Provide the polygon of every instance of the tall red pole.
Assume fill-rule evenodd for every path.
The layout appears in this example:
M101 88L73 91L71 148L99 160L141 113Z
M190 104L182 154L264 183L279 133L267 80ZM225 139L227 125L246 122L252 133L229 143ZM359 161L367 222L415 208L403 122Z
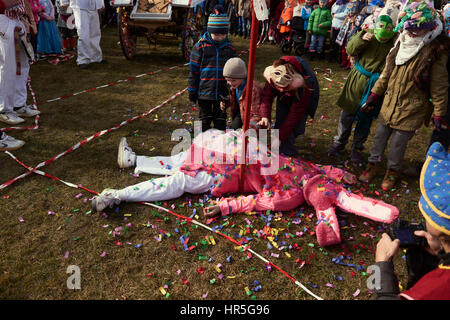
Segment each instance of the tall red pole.
M249 126L250 111L252 102L252 92L254 76L256 51L258 35L258 29L259 25L254 8L252 0L252 17L251 32L250 43L249 56L247 77L247 81L245 103L244 105L245 107L243 122L243 138L241 152L241 160L244 162L241 164L239 180L239 189L241 193L244 191L244 176L246 165L246 159L248 139L245 134Z

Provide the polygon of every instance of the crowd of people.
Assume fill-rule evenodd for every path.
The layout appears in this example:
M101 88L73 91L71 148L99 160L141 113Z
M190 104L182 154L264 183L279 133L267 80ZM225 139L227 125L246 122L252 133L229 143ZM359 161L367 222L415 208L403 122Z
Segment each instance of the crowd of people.
M280 152L290 157L298 154L294 144L297 137L304 133L307 116L313 117L317 107L319 91L317 81L308 64L314 57L324 55L325 37L336 42L327 46L331 55L340 59L344 68L353 67L336 104L342 109L336 134L327 154L332 157L343 151L353 131L352 152L350 158L353 162L363 162L362 152L370 132L373 120L379 116L382 120L378 126L370 152L368 169L358 179L370 183L379 173L381 160L390 139L387 166L381 186L385 190L391 190L398 180L408 142L423 124L428 125L430 119L436 129L430 144L438 139L447 149L449 145L448 81L449 21L449 4L438 11L432 1L411 1L403 3L397 0L389 0L386 4L379 0L373 0L363 4L358 0L351 2L340 0L332 3L321 0L316 8L311 1L296 5L291 1L286 0L277 25L280 34L292 32L292 19L295 10L302 12L303 22L299 24L310 37L305 43L310 53L305 57L284 56L263 72L267 81L264 86L255 84L253 90L255 98L251 111L251 122L255 128L268 128L271 122L271 108L274 98L277 97L275 128L280 130ZM232 129L242 126L242 110L245 97L246 77L239 79L230 73L231 67L240 66L240 75L246 67L234 58L236 53L226 35L233 27L224 3L216 5L209 15L206 33L193 49L190 64L189 85L188 89L191 102L199 104L203 130L208 130L213 122L221 122L213 127L222 130L226 127L226 108L231 104ZM214 26L220 20L221 29L213 30Z
M253 81L249 120L244 112L247 89L247 66L237 53L229 38L230 33L248 38L251 24L251 0L208 0L203 3L205 32L192 49L189 63L188 90L190 103L198 105L202 129L201 142L192 144L189 150L170 157L140 157L135 154L123 138L119 144L118 163L121 168L135 167L138 172L171 175L118 190L106 189L91 201L93 209L100 212L123 201L133 202L165 200L180 197L184 192L197 193L211 192L212 197L242 191L253 195L239 198L222 198L204 211L205 217L250 211L277 210L282 211L294 209L305 202L315 208L318 220L316 232L319 245L334 245L341 241L335 207L381 222L390 223L399 217L398 209L384 202L351 194L341 183L371 182L379 174L384 153L389 143L386 168L381 186L386 191L392 190L399 179L408 143L422 125L432 124L434 129L426 152L420 180L422 196L419 206L427 224L427 230L415 234L426 238L428 245L425 250L435 258L434 270L422 268L420 274L404 294L404 298L450 298L450 222L449 159L447 151L450 143L449 122L449 72L450 33L449 6L424 0L387 0L355 1L335 0L280 1L274 8L267 4L270 20L260 22L262 37L275 42L290 38L298 25L308 54L304 57L284 55L265 68L263 85ZM344 150L353 131L351 162L365 162L362 152L375 118L379 120L370 151L367 169L358 177L337 168L309 163L299 158L295 140L305 132L307 117L314 117L319 101L320 85L310 65L311 60L323 58L326 52L345 69L351 69L336 104L342 109L337 127L337 133L326 152L331 159ZM39 112L26 104L26 81L29 69L28 59L23 49L16 55L14 37L39 30L36 38L39 49L40 29L46 37L55 37L55 28L47 22L52 22L53 11L50 0L39 0L41 20L37 23L32 13L28 0L0 0L0 52L6 52L0 61L0 121L14 125L24 121L21 117L36 116ZM223 149L217 139L237 139L246 120L252 129L279 129L279 163L286 168L267 175L260 172L268 165L260 160L248 167L242 188L238 182L240 167L214 161L219 155L226 156L228 151ZM101 35L98 14L103 7L102 1L70 0L78 35L78 66L85 69L92 63L105 63L99 43ZM375 291L380 299L399 298L391 261L400 246L399 241L384 235L377 248L376 263L383 271L382 286ZM0 150L16 150L25 143L1 132ZM60 0L62 16L68 14L69 0ZM231 116L231 131L226 133L228 110ZM272 121L272 105L275 100L275 119ZM201 154L200 162L193 154ZM66 33L68 40L74 33Z

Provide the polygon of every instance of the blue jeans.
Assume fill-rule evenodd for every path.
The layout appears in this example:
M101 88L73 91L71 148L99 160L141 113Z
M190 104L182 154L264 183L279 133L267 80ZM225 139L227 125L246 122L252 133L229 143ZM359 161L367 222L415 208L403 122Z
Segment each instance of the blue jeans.
M244 33L248 33L248 32L250 28L251 22L250 24L250 19L239 16L238 19L238 31L242 31Z
M310 52L314 52L321 53L323 52L323 49L325 37L324 35L314 34L312 34L310 48Z

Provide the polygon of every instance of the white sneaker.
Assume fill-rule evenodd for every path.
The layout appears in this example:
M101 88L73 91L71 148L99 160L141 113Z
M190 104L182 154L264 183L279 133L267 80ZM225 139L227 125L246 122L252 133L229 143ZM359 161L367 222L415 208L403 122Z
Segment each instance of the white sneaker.
M125 168L132 167L136 165L136 155L128 145L125 137L122 137L120 141L119 145L117 161L120 168Z
M25 143L25 142L21 140L15 139L12 137L5 134L4 134L2 139L1 137L0 139L0 151L9 151L16 150L22 147ZM1 134L0 133L0 138L1 136Z
M118 191L114 189L104 189L99 195L94 197L92 201L92 210L96 211L97 212L101 212L108 207L112 208L114 204L115 205L119 205L121 201L118 195Z
M31 107L30 105L25 105L15 110L14 110L19 116L24 117L33 117L40 114L40 111Z
M8 112L0 113L0 121L11 125L15 125L21 123L25 121L24 119L19 117L15 112L9 111L10 112L6 111Z

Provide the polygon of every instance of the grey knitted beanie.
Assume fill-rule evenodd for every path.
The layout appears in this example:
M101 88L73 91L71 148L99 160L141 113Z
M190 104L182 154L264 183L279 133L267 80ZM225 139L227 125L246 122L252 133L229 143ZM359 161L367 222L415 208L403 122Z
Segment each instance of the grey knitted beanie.
M225 64L223 70L223 76L225 77L237 79L243 79L247 77L247 70L245 62L240 58L236 57L232 58L230 58Z

